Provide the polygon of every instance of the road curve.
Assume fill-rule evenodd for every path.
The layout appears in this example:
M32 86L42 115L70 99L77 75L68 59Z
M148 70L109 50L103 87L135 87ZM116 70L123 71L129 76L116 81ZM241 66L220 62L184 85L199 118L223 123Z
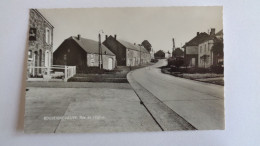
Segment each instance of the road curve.
M159 62L149 67L143 68L132 72L132 78L136 81L147 90L150 92L166 105L190 123L199 130L203 130L224 129L224 87L222 86L190 80L177 77L161 73L160 69L157 67L163 66L167 64L166 60L159 60Z

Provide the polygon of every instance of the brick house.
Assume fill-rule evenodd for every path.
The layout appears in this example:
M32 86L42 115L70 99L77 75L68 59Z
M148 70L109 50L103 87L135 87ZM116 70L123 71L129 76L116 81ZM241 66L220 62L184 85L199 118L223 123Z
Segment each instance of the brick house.
M106 39L103 43L108 49L116 55L117 63L118 66L135 66L148 63L151 61L151 55L143 46L135 44L122 40L118 40L116 37L116 34L114 37L110 35L108 38L106 35Z
M198 67L203 68L208 68L212 65L215 65L221 62L223 62L223 56L219 56L213 52L212 48L216 42L221 41L223 42L223 30L222 30L215 34L215 30L216 29L212 28L209 36L203 41L198 45L199 50L198 53Z
M201 33L197 32L197 35L183 46L184 50L184 62L185 66L192 67L198 67L198 45L203 41L209 37L210 36L206 33L205 32Z
M57 65L61 65L76 66L77 70L77 72L81 72L84 73L87 69L91 69L91 67L99 67L99 56L100 58L99 51L99 46L97 41L92 40L84 38L83 39L80 35L76 36L78 37L72 36L63 41L61 45L55 50L54 55L54 64ZM107 47L101 44L102 50L103 65L103 69L109 70L113 70L115 68L116 64L116 59L115 54L110 51Z
M29 16L29 36L28 55L27 66L28 76L40 76L44 74L45 70L41 68L33 68L36 67L49 67L52 65L52 61L53 37L53 31L54 27L52 25L38 10L34 9L30 9Z

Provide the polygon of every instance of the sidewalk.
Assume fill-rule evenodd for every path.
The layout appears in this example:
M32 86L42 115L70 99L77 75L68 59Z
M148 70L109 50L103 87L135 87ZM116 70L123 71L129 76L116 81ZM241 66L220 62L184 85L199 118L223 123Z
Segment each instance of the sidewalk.
M66 84L67 89L64 84L54 82L50 82L44 88L40 87L28 87L29 91L26 92L25 121L25 133L69 133L92 132L121 132L154 131L161 131L160 127L159 127L142 104L135 93L127 83L118 85L118 83L89 83L81 84L83 83ZM63 88L52 88L52 84L59 84L60 87L63 86ZM88 88L78 88L82 85ZM34 86L40 85L40 82Z

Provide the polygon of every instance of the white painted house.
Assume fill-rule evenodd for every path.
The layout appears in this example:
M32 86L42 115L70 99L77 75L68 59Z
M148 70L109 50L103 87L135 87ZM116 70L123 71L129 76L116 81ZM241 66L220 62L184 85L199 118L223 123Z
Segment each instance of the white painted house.
M212 48L214 45L214 43L216 40L223 39L223 30L219 31L216 35L215 33L215 29L213 28L212 27L210 34L210 36L198 45L198 67L201 68L208 68L212 65L218 63L221 59L216 60L216 56L214 56L214 52L213 54ZM223 58L222 59L223 61Z

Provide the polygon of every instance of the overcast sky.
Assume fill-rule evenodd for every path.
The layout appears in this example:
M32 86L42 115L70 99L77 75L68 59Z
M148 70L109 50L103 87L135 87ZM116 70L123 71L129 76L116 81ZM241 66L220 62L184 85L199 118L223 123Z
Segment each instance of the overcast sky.
M216 33L223 28L222 11L222 7L165 7L161 8L97 8L49 9L38 9L48 20L54 27L54 44L53 49L56 50L59 45L67 38L71 36L75 36L80 33L82 37L98 41L98 33L101 29L105 32L102 37L102 42L105 38L105 35L112 35L117 34L117 38L128 41L132 43L140 43L144 40L147 40L151 43L154 50L161 50L168 51L172 50L172 38L174 38L176 47L179 47L194 37L197 32L208 32L210 28L216 28Z

